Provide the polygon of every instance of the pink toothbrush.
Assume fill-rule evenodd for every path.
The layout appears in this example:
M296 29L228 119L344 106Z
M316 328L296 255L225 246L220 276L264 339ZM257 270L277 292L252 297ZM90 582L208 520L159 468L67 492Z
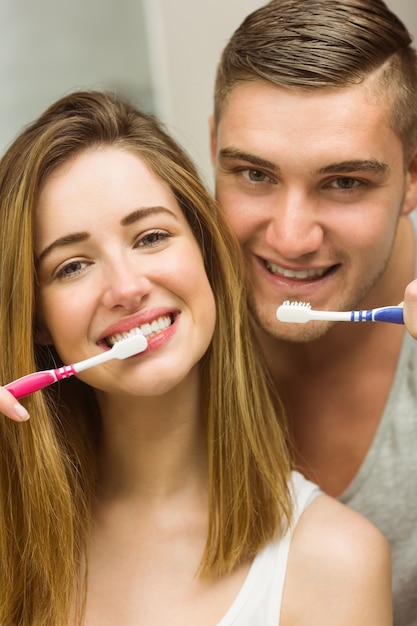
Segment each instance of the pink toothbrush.
M119 341L109 350L87 359L71 365L65 365L59 368L35 372L22 377L4 386L17 398L20 398L31 394L58 381L72 376L85 370L113 359L125 359L139 353L143 352L147 347L147 339L140 333Z

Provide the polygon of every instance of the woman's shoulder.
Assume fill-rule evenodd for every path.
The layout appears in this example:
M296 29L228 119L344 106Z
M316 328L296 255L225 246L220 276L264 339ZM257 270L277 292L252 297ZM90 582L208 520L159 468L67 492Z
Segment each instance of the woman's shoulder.
M366 548L366 553L373 549L378 548L378 552L389 553L387 541L380 531L367 519L362 515L333 498L320 492L315 499L303 512L295 530L293 539L294 543L302 542L305 549L310 545L312 552L320 547L320 541L324 542L323 549L331 550L331 554L336 550L339 555L353 561L363 559L363 552L359 548ZM315 538L314 542L310 544L311 537Z
M387 626L392 624L391 589L391 565L388 543L379 530L360 514L328 496L320 493L304 510L295 528L291 544L283 603L282 626L293 623L325 626L335 624L342 626L354 623L360 626Z

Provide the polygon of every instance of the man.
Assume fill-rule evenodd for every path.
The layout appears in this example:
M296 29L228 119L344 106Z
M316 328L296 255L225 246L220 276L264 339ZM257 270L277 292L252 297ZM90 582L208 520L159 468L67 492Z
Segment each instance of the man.
M379 527L390 541L393 561L394 619L396 626L417 625L417 345L401 325L378 323L357 324L328 322L286 323L277 321L276 309L285 300L310 302L314 309L340 310L367 309L401 302L406 285L417 275L415 248L417 221L411 212L417 204L417 58L406 28L381 0L275 0L248 16L234 34L223 53L216 78L215 106L211 132L217 196L237 234L245 256L251 293L250 304L266 359L288 412L296 464L307 477L319 483L323 490L365 515ZM415 335L413 308L415 292L411 286L407 293L406 320Z

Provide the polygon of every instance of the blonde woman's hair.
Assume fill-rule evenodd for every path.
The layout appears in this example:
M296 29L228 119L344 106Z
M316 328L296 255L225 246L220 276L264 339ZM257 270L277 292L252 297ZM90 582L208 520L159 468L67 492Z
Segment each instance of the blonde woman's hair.
M16 139L0 162L0 375L1 384L38 369L54 367L61 362L53 348L36 344L37 261L34 255L34 225L36 205L43 184L55 169L84 151L107 145L138 154L172 190L201 248L207 274L216 299L217 318L213 341L202 362L202 405L206 427L209 479L209 530L199 573L201 577L223 576L243 561L254 556L266 543L286 529L291 517L291 503L287 484L290 470L285 420L257 346L247 310L244 270L238 245L217 206L201 182L189 158L153 118L114 95L101 92L75 92L54 104ZM100 434L100 417L93 390L74 377L22 400L33 418L21 425L4 418L0 419L0 623L4 626L64 626L74 610L74 597L78 600L77 615L82 615L87 570L83 565L96 477L95 457Z

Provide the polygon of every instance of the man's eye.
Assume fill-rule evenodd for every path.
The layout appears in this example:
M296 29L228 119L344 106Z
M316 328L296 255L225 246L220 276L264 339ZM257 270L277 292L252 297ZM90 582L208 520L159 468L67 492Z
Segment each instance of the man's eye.
M340 177L336 179L335 179L330 183L330 187L331 187L343 190L350 190L360 185L360 181L354 178L348 177Z
M263 182L270 179L265 173L259 170L253 169L249 169L242 172L245 177L252 182Z

